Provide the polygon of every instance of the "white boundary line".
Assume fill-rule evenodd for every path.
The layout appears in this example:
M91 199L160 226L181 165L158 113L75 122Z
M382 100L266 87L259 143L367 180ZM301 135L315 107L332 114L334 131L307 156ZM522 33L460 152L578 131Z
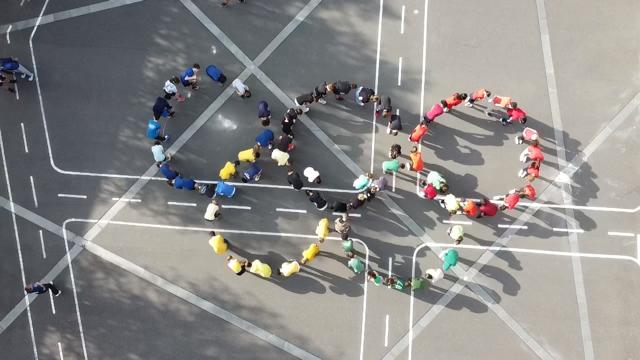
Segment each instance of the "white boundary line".
M388 347L389 331L389 314L386 314L385 319L385 323L384 342L384 346L387 347Z
M636 236L635 235L634 233L620 232L610 232L612 231L608 232L608 235L615 236L632 237Z
M20 124L24 146L24 152L28 154L29 152L25 129L24 124L22 121Z
M280 212L297 213L307 213L307 211L302 209L298 209L280 208L276 208L275 211Z
M7 29L6 32L6 40L9 45L11 43L10 38L10 32L13 26L13 24L10 24Z
M29 176L32 193L33 198L35 207L38 208L38 202L35 188L33 176Z
M405 21L405 16L406 6L404 5L402 5L401 16L401 21L400 34L404 34L404 33L405 25L404 27Z
M384 0L380 0L379 16L378 21L377 48L376 54L375 77L375 82L374 91L378 96L379 74L379 69L381 48L382 26ZM376 126L377 121L376 108L374 104L373 111L372 129L371 152L371 158L370 171L372 174L374 170L375 152Z
M224 209L234 209L247 210L251 210L251 208L250 206L232 205L222 205L220 206Z
M49 296L50 300L52 314L55 315L56 313L55 305L54 302L53 295L51 291L48 291Z
M60 193L56 195L60 198L74 198L83 199L87 199L87 197L86 195L70 194Z
M168 201L167 204L167 205L182 206L197 207L197 203L193 203L179 202Z
M13 203L12 193L6 160L2 132L0 129L0 149L2 157L5 178L8 194L13 225L14 234L16 239L16 243L21 276L22 286L26 286L26 280L23 257L15 212L15 207ZM24 297L27 313L27 317L33 352L35 360L38 360L38 353L35 340L34 330L30 307L29 295L25 295ZM35 298L35 295L30 295Z
M423 35L422 63L421 87L420 96L420 107L418 110L418 122L422 121L421 117L424 110L425 85L426 75L427 35L428 4L428 0L424 0L424 5ZM420 179L421 175L420 172L417 172L416 179L416 193L419 193L420 189ZM418 151L421 152L422 150L422 140L418 144Z
M398 80L397 85L400 86L401 86L402 72L403 57L399 57L398 60Z
M501 228L509 228L524 229L528 229L528 226L523 225L519 225L503 224L498 224L498 227Z
M121 198L116 197L112 198L112 202L113 201L130 202L137 203L141 202L143 200L139 199L131 198L132 199L126 198Z
M466 221L448 220L443 220L442 222L446 224L450 224L465 225L472 225L472 222L470 221Z
M358 213L348 213L349 218L354 217L358 217L359 219L362 215ZM332 212L332 215L337 216L341 216L345 213L337 212Z
M60 360L64 360L64 359L61 343L59 342L57 343L58 347Z
M576 233L584 233L584 231L583 229L575 228L553 228L552 230L556 232Z
M44 241L43 231L40 228L39 233L39 237L41 245L42 255L43 259L46 259L46 253Z

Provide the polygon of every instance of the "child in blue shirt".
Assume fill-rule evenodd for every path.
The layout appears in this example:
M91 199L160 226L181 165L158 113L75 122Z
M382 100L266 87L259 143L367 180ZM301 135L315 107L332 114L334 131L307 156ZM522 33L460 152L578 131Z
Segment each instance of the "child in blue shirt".
M198 81L198 74L201 68L199 64L195 63L193 66L185 70L180 76L180 80L183 86L187 87L191 86L193 90L197 90L199 88Z
M177 189L195 190L196 186L195 187L196 183L193 179L186 179L180 175L177 175L173 180L169 180L167 181L168 185L172 186Z
M266 147L271 150L273 146L274 134L270 129L264 129L255 139L258 145L262 147Z
M234 196L236 189L234 186L224 182L225 181L222 181L218 182L215 189L215 193L216 195L225 196L230 198Z
M258 102L258 117L261 122L262 126L266 126L265 127L270 125L271 113L268 103L263 100Z
M245 183L252 181L259 181L262 173L262 169L255 163L250 163L248 168L243 172L243 176L241 180L244 184Z
M146 135L149 139L153 140L166 141L169 139L169 135L164 135L164 136L160 134L161 126L160 122L159 122L155 119L150 119L148 123L148 125Z

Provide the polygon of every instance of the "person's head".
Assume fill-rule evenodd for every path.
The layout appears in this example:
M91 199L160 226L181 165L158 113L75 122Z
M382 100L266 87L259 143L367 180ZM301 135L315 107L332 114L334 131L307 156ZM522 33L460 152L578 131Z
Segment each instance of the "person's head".
M420 186L423 187L427 186L427 182L425 180L421 180L420 182Z
M401 163L399 167L401 168L399 169L405 169L406 165L405 163Z
M170 94L164 94L164 99L166 100L170 100L172 97L172 95Z
M250 90L245 90L244 94L241 96L245 98L250 98L252 94Z
M460 94L459 94L457 98L459 99L457 100L463 100L467 99L468 95L467 93L462 93Z
M249 180L245 177L244 176L241 178L241 182L243 183L247 183Z
M440 192L443 193L443 194L448 192L449 188L448 183L447 185L446 183L441 185Z
M328 87L326 87L328 91L333 92L336 90L336 87L334 83L331 83L326 86Z
M300 261L300 263L304 265L305 264L306 264L308 260L306 260L308 259L303 257Z
M303 110L300 108L296 108L294 111L296 115L301 115L303 114Z
M169 80L172 84L176 85L180 83L180 81L179 77L175 76L174 76Z
M455 245L459 245L463 240L463 238L459 237L461 238L456 239L455 241Z
M370 101L374 102L378 102L380 100L380 96L376 95L374 95L370 97Z
M399 132L398 130L392 130L391 133L393 136L397 136Z
M410 153L414 153L418 152L418 150L417 146L413 146L411 150L410 149Z
M154 114L154 120L158 121L160 119L161 115L162 114Z
M25 285L24 290L25 292L29 293L33 291L33 286L30 284L26 286Z
M489 90L485 90L486 96L488 98L492 97L491 96L491 92Z
M313 191L311 190L305 190L306 195L309 197L313 195Z
M233 259L233 256L229 255L226 257L226 260L227 262Z
M373 179L374 175L372 174L374 173L368 172L367 171L366 176L368 179Z
M358 194L357 197L358 200L362 201L366 200L366 194L363 192L362 192Z
M223 74L221 73L218 80L221 84L223 84L227 81L227 77Z
M346 206L347 210L348 211L353 209L353 204L350 202L348 202Z
M314 183L319 184L321 184L321 180L320 176L317 176L315 180L314 179Z
M349 240L349 234L347 233L342 233L341 235L341 239L344 241Z
M263 118L261 118L261 125L264 127L268 127L270 124L270 115L269 117Z
M214 237L212 236L216 236L216 235L215 231L210 231L209 234L209 236Z
M194 69L197 71L201 69L200 65L198 63L194 63L192 67Z
M154 145L161 145L161 141L157 140L155 142L154 140Z
M166 183L168 186L173 187L174 185L174 180L167 180Z
M351 259L355 257L355 254L352 252L350 251L345 254L347 258L350 258Z
M260 154L261 156L260 151L259 153L256 149L254 152L255 156L256 159L260 158Z
M419 125L424 127L425 125L426 127L426 120L424 119L420 121Z

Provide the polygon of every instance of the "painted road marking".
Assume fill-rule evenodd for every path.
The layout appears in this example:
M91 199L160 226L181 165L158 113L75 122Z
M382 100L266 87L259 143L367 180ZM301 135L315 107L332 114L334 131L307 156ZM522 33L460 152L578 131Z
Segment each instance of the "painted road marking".
M170 201L166 203L169 205L181 206L185 206L196 207L197 205L196 203L192 203L178 202L174 202Z
M86 199L87 197L86 195L70 194L60 193L56 195L61 198L73 198Z
M251 210L251 207L249 206L231 205L222 205L222 208L236 209L247 210Z
M141 199L137 199L131 198L132 199L126 198L121 198L116 197L112 198L112 201L130 202L139 202L143 201Z
M33 176L30 176L30 183L32 191L32 194L34 202L35 207L38 208L38 203L36 193Z
M18 84L17 82L13 84L14 86L16 100L18 100L20 99L19 94L19 89ZM14 79L16 79L15 73L13 76Z
M28 145L26 135L24 124L24 123L21 122L20 124L21 128L23 141L24 145L24 149L25 153L29 153Z
M59 342L57 343L59 352L60 360L64 360L64 359L61 343Z
M10 32L13 26L13 24L10 24L8 28L7 29L6 36L6 40L9 45L10 43Z
M632 237L636 234L633 233L619 232L608 232L608 235L615 236Z
M389 329L389 315L387 314L385 318L385 329L384 346L387 347L388 347Z
M584 230L576 228L568 229L570 228L554 228L551 230L558 232L577 233L584 233Z
M43 259L46 259L46 254L44 241L43 236L43 231L41 230L39 230L39 236L41 245L42 255Z
M283 212L298 213L307 213L307 211L306 210L298 209L279 208L278 208L274 209L279 212Z
M450 224L467 225L472 225L472 222L468 221L464 221L450 220L443 220L443 223Z
M376 56L375 75L375 81L374 90L375 94L378 94L379 76L379 71L381 48L381 36L382 28L383 10L384 0L380 0L379 15L378 23L377 44ZM375 148L376 132L376 106L373 107L372 127L371 154L370 173L373 173L374 169Z
M392 192L395 192L396 186L396 172L393 172L392 175Z
M388 273L390 277L392 274L392 266L393 260L392 262L392 257L389 257L388 262Z
M501 224L500 224L497 226L500 228L509 228L524 229L528 229L528 226L520 225Z
M54 301L52 291L48 291L50 300L52 314L55 315L56 313L56 311Z
M405 14L406 6L404 5L402 6L401 15L401 21L400 34L404 34L404 28L405 18Z
M1 152L7 190L10 204L10 209L12 218L14 233L16 241L22 284L23 287L26 286L26 279L20 239L17 224L15 213L15 208L13 201L12 193L8 171L2 135L2 131L0 129L0 154ZM38 359L38 354L35 340L34 331L30 307L29 304L29 295L23 297L26 307L28 321L33 353L36 360Z
M356 217L360 218L362 215L358 213L347 213L349 217ZM344 213L337 212L333 212L332 215L339 216L343 215Z
M397 85L400 86L401 86L402 72L403 57L399 57L398 62L398 81Z

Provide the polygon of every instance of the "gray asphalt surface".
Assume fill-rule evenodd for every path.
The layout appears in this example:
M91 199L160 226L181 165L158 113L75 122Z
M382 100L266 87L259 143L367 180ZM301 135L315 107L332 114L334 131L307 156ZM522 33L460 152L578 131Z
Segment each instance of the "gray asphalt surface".
M629 14L640 12L639 4L627 0L615 6L592 2L482 2L471 6L465 1L433 2L384 2L379 30L380 3L368 1L251 1L224 9L214 1L113 1L47 1L42 22L32 40L39 82L18 81L19 97L0 88L0 128L4 153L0 181L0 223L3 233L0 283L6 291L0 303L0 345L7 359L45 358L158 359L167 358L284 359L288 358L359 359L400 358L638 358L638 313L633 304L639 293L638 149L638 38L640 27ZM364 283L364 274L353 275L338 241L326 241L318 258L293 278L264 280L249 273L237 278L209 248L207 230L215 227L232 243L231 254L269 262L274 270L287 258L297 258L313 239L315 227L322 217L336 218L329 212L318 212L304 195L286 187L286 169L277 167L265 149L258 163L265 171L258 187L239 186L234 199L220 199L221 205L244 206L250 209L222 208L222 217L211 224L202 219L208 199L193 192L171 189L159 179L140 179L141 175L157 177L144 128L165 80L195 62L220 66L230 81L246 73L241 52L253 61L275 37L278 44L246 80L254 96L242 100L204 76L199 91L179 89L190 97L176 106L176 117L167 122L172 144L181 144L172 165L187 176L208 181L217 180L219 168L253 143L261 128L256 118L256 101L268 100L273 114L271 129L279 136L279 120L293 98L325 81L352 80L391 97L405 128L397 138L386 134L386 120L374 117L372 106L358 107L350 93L341 103L328 96L326 105L314 104L305 118L320 130L296 124L296 149L290 154L299 173L308 165L320 171L324 198L343 201L353 197L354 167L379 174L391 143L401 144L405 155L411 146L405 137L431 105L455 91L468 92L484 86L495 94L512 96L529 113L528 125L540 131L545 157L541 178L533 182L544 204L531 215L528 205L481 220L449 215L436 204L416 197L416 174L405 170L395 178L395 187L355 212L352 234L367 246L355 245L359 256L369 255L368 268L405 278L442 265L426 242L451 243L445 231L454 222L465 224L465 244L481 248L460 248L459 273L448 272L444 280L413 294ZM513 142L522 125L503 126L485 117L479 108L459 107L435 120L421 146L426 169L444 173L457 197L497 196L524 183L517 176L521 146ZM0 19L2 57L14 56L33 69L29 39L45 1L18 1L4 6ZM53 280L65 293L51 301L48 294L30 298L28 319L22 291L24 281ZM561 162L588 154L570 178L570 195L562 197ZM74 233L93 242L79 254L65 255L80 240ZM496 241L510 249L487 259L484 251ZM61 227L69 219L70 240L65 248ZM229 42L212 33L211 23L228 36ZM545 20L548 25L550 52L545 53ZM9 199L15 203L15 232ZM594 255L573 260L568 253ZM121 204L113 200L123 197L136 200ZM110 8L98 11L88 5L99 4ZM557 90L547 81L552 70ZM410 222L427 234L420 238ZM400 206L391 211L388 198ZM553 111L556 95L560 113ZM414 338L409 342L410 320Z

